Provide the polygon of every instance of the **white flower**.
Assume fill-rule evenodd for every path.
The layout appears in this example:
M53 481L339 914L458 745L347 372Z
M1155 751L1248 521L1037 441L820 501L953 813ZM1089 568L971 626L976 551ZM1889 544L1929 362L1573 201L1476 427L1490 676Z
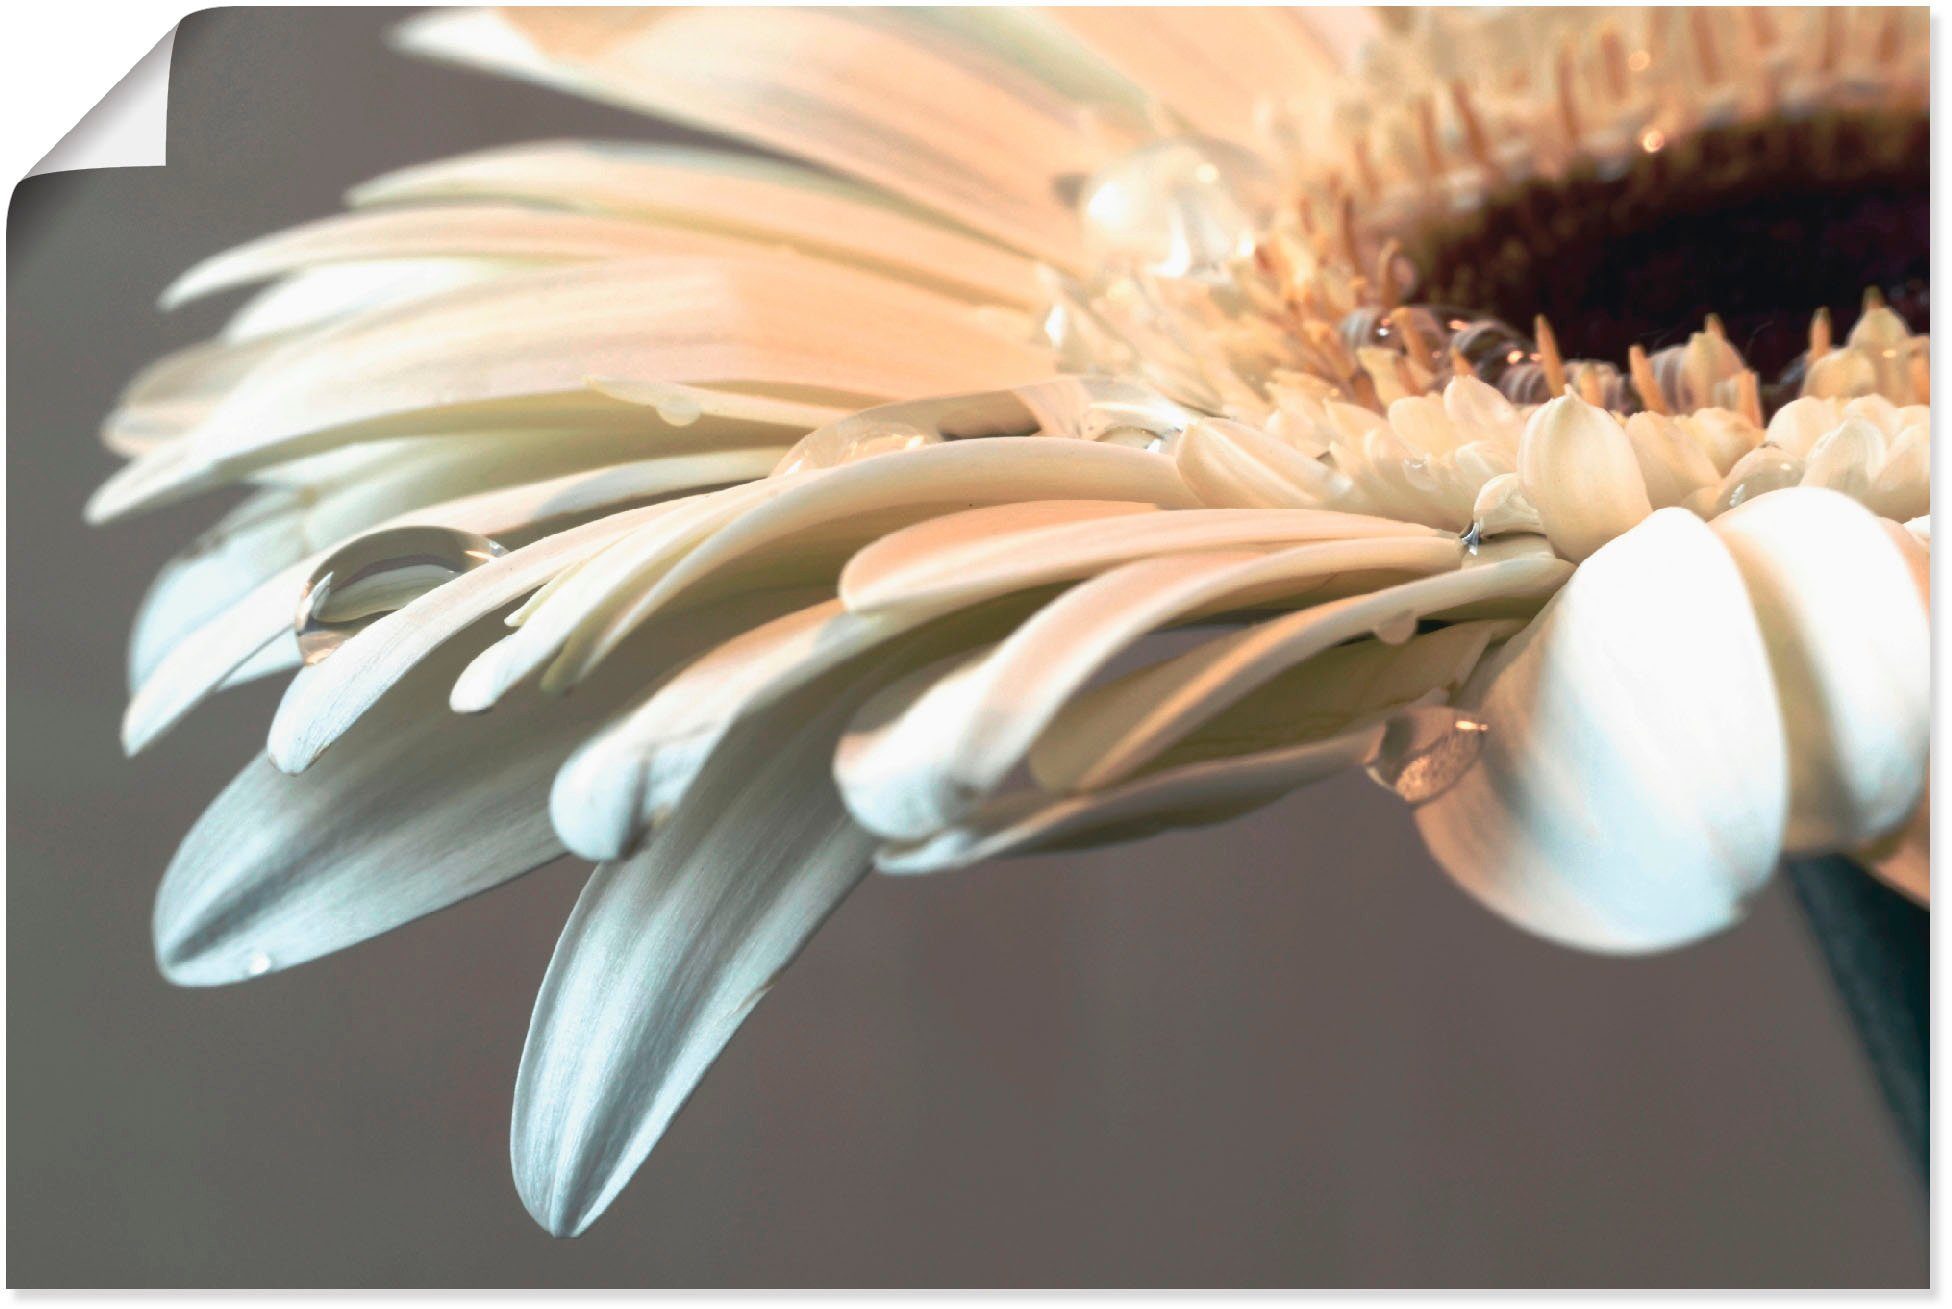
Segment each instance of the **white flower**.
M105 436L129 461L90 506L101 520L239 483L253 495L162 573L136 621L125 743L140 750L221 687L296 668L261 757L205 812L165 875L154 922L161 967L181 984L233 982L347 946L571 852L600 862L544 978L516 1091L513 1158L521 1197L552 1232L580 1232L625 1183L746 1012L869 866L908 875L1237 815L1332 770L1361 764L1404 797L1437 860L1493 910L1554 939L1609 952L1669 948L1728 926L1786 853L1857 851L1913 896L1928 894L1922 822L1928 727L1929 372L1895 298L1919 294L1926 42L1911 10L1581 12L1525 20L1399 13L1394 37L1353 11L438 11L408 25L406 45L743 137L806 164L675 147L542 143L423 165L358 188L351 213L257 241L191 269L166 300L265 282L218 338L163 359L132 383ZM1874 288L1840 345L1827 305ZM1763 249L1762 230L1802 232L1809 249ZM1147 661L1162 631L1191 638Z

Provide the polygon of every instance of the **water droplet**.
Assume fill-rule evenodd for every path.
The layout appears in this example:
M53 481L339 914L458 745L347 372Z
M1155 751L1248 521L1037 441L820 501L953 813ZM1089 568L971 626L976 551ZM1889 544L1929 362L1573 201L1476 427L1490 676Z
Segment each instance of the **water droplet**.
M376 531L357 538L338 549L315 569L301 593L295 625L301 656L307 665L319 663L358 631L436 587L505 553L500 545L484 536L446 527L416 526Z
M1371 778L1412 805L1424 804L1450 788L1473 766L1481 752L1488 724L1447 705L1415 706L1390 719L1374 754L1364 766Z
M1183 423L1168 413L1157 402L1133 402L1101 401L1088 405L1078 422L1078 435L1083 439L1128 446L1157 453L1164 452L1182 429Z
M1101 268L1142 270L1163 277L1208 277L1253 254L1256 237L1270 223L1280 192L1274 174L1256 154L1230 143L1210 138L1184 137L1151 143L1114 162L1095 176L1084 189L1081 205L1087 252Z
M941 436L908 422L860 413L809 433L789 450L775 469L775 475L836 467L868 458L922 447L940 442Z
M703 409L697 398L687 393L673 390L661 396L654 404L654 410L662 421L674 427L684 427L694 424L702 417Z
M1419 617L1412 611L1402 611L1385 617L1371 628L1375 636L1386 645L1402 645L1416 633Z
M248 956L245 963L245 971L248 976L255 977L264 975L270 971L274 962L270 955L262 950L254 950Z
M1482 521L1474 521L1466 531L1461 535L1460 540L1467 554L1474 557L1479 553L1484 537L1483 525Z
M1801 484L1805 470L1804 460L1776 447L1765 445L1752 450L1736 462L1725 478L1714 506L1714 513L1719 514L1760 495Z

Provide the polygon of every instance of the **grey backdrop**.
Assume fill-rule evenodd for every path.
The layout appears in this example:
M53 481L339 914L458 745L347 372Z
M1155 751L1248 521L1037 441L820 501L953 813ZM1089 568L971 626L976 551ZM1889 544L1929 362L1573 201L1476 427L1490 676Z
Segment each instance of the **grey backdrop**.
M559 1244L532 1227L507 1178L506 1115L532 993L581 874L559 866L359 949L239 989L175 991L153 973L147 932L152 885L201 805L255 749L275 688L231 693L134 763L116 751L126 623L150 573L212 515L202 504L96 533L79 522L83 497L111 468L92 427L140 362L215 325L214 306L166 322L154 294L191 259L269 228L328 211L350 182L440 153L567 133L645 137L661 130L624 114L392 55L381 44L393 10L225 9L186 19L175 49L168 168L38 177L17 189L9 225L9 1269L12 1285L1735 1284L1921 1285L1927 1277L1925 1206L1785 890L1772 889L1739 931L1672 956L1628 962L1578 956L1526 938L1468 903L1427 860L1395 802L1357 776L1320 787L1247 821L1092 854L1019 860L937 880L869 879L746 1025L633 1186L586 1239Z

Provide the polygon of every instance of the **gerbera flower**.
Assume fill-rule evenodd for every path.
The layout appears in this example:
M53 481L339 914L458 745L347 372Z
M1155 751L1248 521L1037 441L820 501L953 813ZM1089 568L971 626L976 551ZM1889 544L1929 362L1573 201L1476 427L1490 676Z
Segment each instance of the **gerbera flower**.
M350 945L572 852L599 862L543 980L517 1085L512 1155L521 1198L551 1232L580 1232L625 1184L734 1029L825 916L870 868L910 875L1235 816L1334 770L1361 765L1405 798L1436 859L1474 896L1526 928L1590 950L1661 950L1727 927L1786 855L1850 851L1915 898L1926 897L1929 471L1925 17L1909 10L1444 13L1241 10L529 11L439 11L406 28L405 45L731 134L799 161L649 145L540 143L424 165L358 187L350 213L260 240L191 269L166 301L262 282L219 338L166 357L133 382L106 435L130 460L91 505L102 520L227 485L251 494L160 576L136 623L125 744L140 750L222 686L295 670L265 749L189 832L158 893L154 931L163 972L184 985L239 981Z

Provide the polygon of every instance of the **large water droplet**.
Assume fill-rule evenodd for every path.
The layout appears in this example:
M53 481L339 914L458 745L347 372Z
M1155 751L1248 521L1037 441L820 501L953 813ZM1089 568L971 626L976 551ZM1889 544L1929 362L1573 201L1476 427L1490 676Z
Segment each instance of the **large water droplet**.
M774 476L830 468L880 455L899 452L937 443L943 438L913 423L863 414L849 417L809 433L789 450L774 471Z
M1773 491L1797 486L1802 482L1805 470L1804 460L1777 447L1764 445L1751 450L1735 463L1724 480L1713 509L1715 515L1724 512L1748 500Z
M445 527L417 526L374 531L346 543L316 568L301 593L295 625L301 656L307 665L318 663L363 628L456 576L473 570L505 552L499 544L481 535Z
M1452 787L1477 761L1489 728L1486 723L1449 706L1423 705L1404 710L1389 721L1374 755L1364 765L1370 777L1414 806L1425 803Z
M1381 619L1373 626L1372 631L1377 639L1388 645L1402 645L1415 635L1418 627L1418 615L1413 611L1405 610L1390 614Z
M1111 270L1142 270L1162 277L1196 277L1217 274L1234 261L1252 256L1257 235L1271 223L1279 196L1279 185L1271 169L1254 153L1224 141L1199 136L1153 142L1118 160L1097 174L1084 189L1081 205L1087 253L1098 266Z

